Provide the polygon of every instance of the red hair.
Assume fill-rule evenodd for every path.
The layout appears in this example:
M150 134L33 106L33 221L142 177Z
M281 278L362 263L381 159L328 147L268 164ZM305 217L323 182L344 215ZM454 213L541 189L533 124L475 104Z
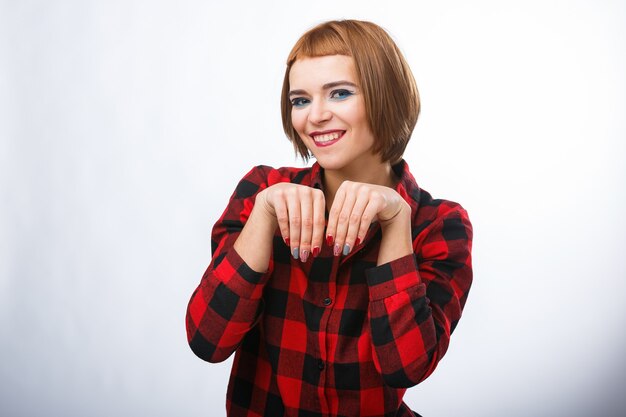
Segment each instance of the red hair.
M397 162L401 159L419 116L420 108L419 93L412 73L400 50L386 31L374 23L356 20L327 21L311 29L299 38L288 56L281 98L281 112L284 131L293 144L296 151L306 161L311 155L291 123L291 103L288 95L290 90L289 75L292 66L298 59L331 55L345 55L353 58L358 82L363 92L368 123L376 139L373 151L381 155L383 161Z

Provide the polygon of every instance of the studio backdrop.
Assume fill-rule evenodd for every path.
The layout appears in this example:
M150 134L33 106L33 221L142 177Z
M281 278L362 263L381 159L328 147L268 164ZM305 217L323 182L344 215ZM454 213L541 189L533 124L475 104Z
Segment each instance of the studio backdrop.
M231 361L211 365L196 358L187 345L184 320L187 302L210 261L210 233L239 179L255 165L303 166L282 131L279 102L286 57L293 43L305 30L327 19L353 18L372 21L386 28L400 47L416 76L423 112L404 156L420 185L437 197L462 202L474 226L474 285L446 356L430 379L406 392L405 402L427 417L624 416L626 409L623 387L626 383L626 268L622 259L626 249L625 192L626 121L626 3L619 1L326 1L69 1L0 1L0 416L225 416L225 396Z

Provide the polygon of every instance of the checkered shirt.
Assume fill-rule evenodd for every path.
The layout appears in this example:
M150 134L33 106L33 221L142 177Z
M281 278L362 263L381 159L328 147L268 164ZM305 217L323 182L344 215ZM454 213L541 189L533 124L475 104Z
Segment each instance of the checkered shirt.
M334 417L375 416L415 416L402 399L406 389L419 383L430 375L447 350L451 334L459 321L472 281L471 253L472 227L466 211L457 203L433 198L417 184L404 160L392 167L400 180L395 190L411 205L413 253L377 267L377 257L381 240L381 227L374 222L363 241L346 256L333 257L332 248L324 244L320 255L303 263L292 258L278 231L274 236L273 251L268 270L262 274L252 270L234 250L233 245L251 212L258 192L278 182L290 182L322 189L322 169L316 162L311 168L287 168L255 167L239 182L224 212L215 225L212 234L212 259L189 303L186 318L188 341L193 352L206 361L219 363L235 353L227 394L226 407L229 416L259 417L264 416Z

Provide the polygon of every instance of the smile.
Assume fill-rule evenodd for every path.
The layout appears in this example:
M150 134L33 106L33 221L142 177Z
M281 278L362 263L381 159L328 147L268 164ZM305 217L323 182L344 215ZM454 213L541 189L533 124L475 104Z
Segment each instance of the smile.
M320 147L329 146L335 143L340 140L343 136L345 132L344 130L338 130L336 131L314 132L313 131L310 135L316 145Z

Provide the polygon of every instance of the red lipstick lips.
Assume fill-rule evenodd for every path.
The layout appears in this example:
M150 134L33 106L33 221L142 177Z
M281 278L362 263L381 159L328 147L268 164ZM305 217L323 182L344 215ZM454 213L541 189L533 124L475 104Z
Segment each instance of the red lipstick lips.
M345 133L345 130L327 130L325 131L315 131L310 133L309 135L313 140L316 146L321 147L325 147L330 146L338 141L342 138Z

